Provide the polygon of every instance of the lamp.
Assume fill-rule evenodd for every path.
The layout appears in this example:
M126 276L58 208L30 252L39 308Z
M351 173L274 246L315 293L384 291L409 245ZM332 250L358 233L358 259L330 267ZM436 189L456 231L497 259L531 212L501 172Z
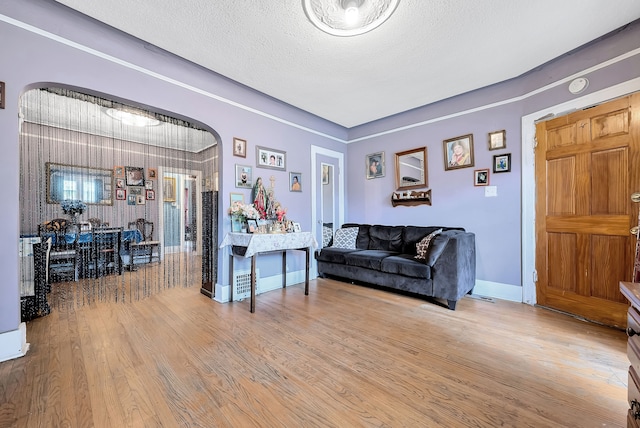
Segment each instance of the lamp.
M352 36L362 34L377 28L389 18L397 7L399 0L303 0L303 7L308 18L316 27L327 33L338 36Z
M110 117L123 123L123 124L140 127L148 127L160 125L160 121L154 117L152 117L142 112L135 112L121 109L111 108L107 108L105 112Z

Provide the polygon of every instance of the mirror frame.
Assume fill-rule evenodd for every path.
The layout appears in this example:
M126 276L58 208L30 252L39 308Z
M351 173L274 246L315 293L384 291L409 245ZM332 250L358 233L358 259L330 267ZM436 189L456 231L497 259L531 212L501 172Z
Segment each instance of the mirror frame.
M56 172L55 168L62 168L77 175L82 176L83 180L90 177L99 177L104 178L105 184L109 184L108 198L105 198L98 202L90 202L82 201L89 205L113 205L114 174L112 169L88 167L50 162L46 162L45 167L46 171L46 198L48 204L58 204L62 201L53 198L51 186L52 186L51 174Z
M418 188L428 187L428 168L427 147L423 147L395 153L395 157L396 189L397 190L415 189ZM407 156L412 155L418 153L422 153L424 161L423 162L423 175L422 180L420 180L414 184L408 185L402 185L402 182L400 174L401 159L403 156Z

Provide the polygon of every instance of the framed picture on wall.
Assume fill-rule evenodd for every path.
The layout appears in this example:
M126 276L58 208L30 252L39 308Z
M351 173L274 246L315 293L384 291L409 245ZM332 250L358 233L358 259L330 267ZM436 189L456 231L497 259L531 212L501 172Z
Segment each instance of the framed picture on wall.
M236 137L234 137L233 140L233 155L236 156L246 158L247 141Z
M164 177L163 182L163 200L166 202L176 202L176 177Z
M126 190L121 188L117 189L116 190L116 200L126 200Z
M236 164L236 182L235 187L240 188L252 188L252 167L245 165L240 165Z
M274 149L264 147L256 146L256 161L257 167L264 168L274 169L279 170L286 171L286 152Z
M127 198L127 204L130 205L136 205L136 195L129 195Z
M385 167L384 152L377 152L365 156L366 176L367 180L368 179L380 178L385 176Z
M126 184L129 186L144 186L144 169L140 167L132 167L129 166L125 167L126 179Z
M488 168L486 169L479 169L474 171L474 186L488 186L489 184L489 170Z
M462 168L470 167L474 166L473 134L469 134L443 141L443 147L445 171Z
M114 169L114 177L118 177L123 178L125 177L125 173L124 168L123 166L115 166Z
M147 189L146 192L146 199L149 200L155 200L155 191L153 190Z
M290 191L295 192L301 192L302 190L301 185L302 187L301 175L303 174L296 172L290 172Z
M509 153L507 154L497 155L493 156L493 172L496 173L511 172L511 154Z
M157 177L157 169L155 168L148 168L147 171L147 179L151 180L155 180Z
M500 131L490 132L488 135L489 150L497 150L506 148L506 133L505 129Z

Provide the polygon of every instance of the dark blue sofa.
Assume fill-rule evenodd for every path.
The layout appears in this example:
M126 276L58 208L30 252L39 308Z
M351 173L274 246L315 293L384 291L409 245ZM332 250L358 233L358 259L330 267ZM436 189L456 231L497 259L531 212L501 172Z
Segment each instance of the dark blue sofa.
M472 292L476 276L475 235L460 228L407 226L386 226L346 223L342 227L358 227L355 249L326 247L316 252L319 277L336 277L424 296L446 300L449 309L455 310L457 301L465 295ZM442 228L443 231L432 240L425 260L416 259L416 244L433 231Z

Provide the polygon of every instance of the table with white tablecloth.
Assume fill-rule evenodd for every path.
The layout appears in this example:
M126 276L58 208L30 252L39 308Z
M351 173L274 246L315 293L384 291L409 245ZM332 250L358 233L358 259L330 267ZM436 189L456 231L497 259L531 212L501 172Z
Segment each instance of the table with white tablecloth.
M255 313L256 268L256 259L258 255L273 252L282 252L283 256L283 288L286 287L286 254L288 250L294 250L305 251L306 255L305 280L305 295L308 295L309 285L310 250L317 247L317 243L312 233L308 232L265 234L234 233L232 232L227 234L220 245L220 248L231 246L231 261L230 274L232 279L233 271L233 260L234 256L238 256L247 258L251 258L251 296L250 311ZM233 281L231 278L231 289L233 289ZM233 295L231 295L229 300L233 301Z

